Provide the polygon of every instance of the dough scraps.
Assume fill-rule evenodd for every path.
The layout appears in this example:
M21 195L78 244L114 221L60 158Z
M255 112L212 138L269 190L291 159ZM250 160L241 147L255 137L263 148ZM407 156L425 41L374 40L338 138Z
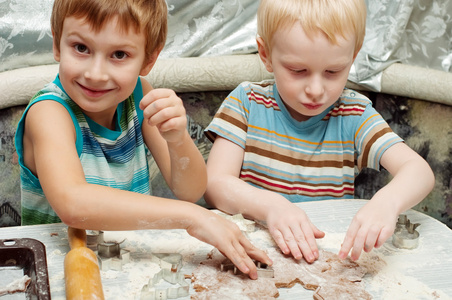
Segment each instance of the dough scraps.
M278 288L290 288L298 282L306 289L315 291L313 296L316 300L339 299L372 299L371 295L366 292L361 282L362 278L367 272L366 268L349 259L341 260L336 254L320 249L320 255L318 260L311 264L302 259L298 261L288 256L284 256L278 249L270 248L267 253L273 262L274 278L260 278L252 281L247 275L241 274L234 275L232 271L220 272L220 265L225 258L217 251L211 253L193 272L192 281L195 292L190 299L236 299L246 297L250 299L273 299L279 296Z
M25 275L21 278L17 279L10 283L5 287L4 288L0 287L0 296L3 296L8 294L12 294L16 293L25 292L27 288L31 281L31 278L27 275Z

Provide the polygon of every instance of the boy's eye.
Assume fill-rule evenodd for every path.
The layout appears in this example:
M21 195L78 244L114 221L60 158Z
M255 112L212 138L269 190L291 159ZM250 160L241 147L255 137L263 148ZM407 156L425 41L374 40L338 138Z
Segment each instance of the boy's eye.
M297 70L293 69L292 72L298 74L300 74L306 72L306 70L304 69Z
M74 48L75 48L76 51L82 53L86 53L88 49L85 45L81 44L76 44Z
M127 57L127 54L123 51L116 51L115 53L114 51L113 57L117 59L123 59Z

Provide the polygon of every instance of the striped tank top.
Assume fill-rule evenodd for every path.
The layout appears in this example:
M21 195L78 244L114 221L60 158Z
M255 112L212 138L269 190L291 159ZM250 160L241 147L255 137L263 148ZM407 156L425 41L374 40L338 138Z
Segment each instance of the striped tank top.
M49 204L44 194L38 178L24 165L23 152L23 137L25 117L30 107L39 101L47 100L56 101L64 106L72 118L76 132L76 148L88 183L101 185L144 194L151 194L148 161L148 152L144 143L141 131L141 126L143 119L142 112L139 108L139 103L143 96L141 82L139 78L133 93L127 99L119 104L116 113L116 127L114 131L99 125L86 116L76 104L66 95L58 76L53 82L47 85L32 98L19 122L15 137L16 149L19 157L21 186L21 209L22 225L56 223L61 221Z

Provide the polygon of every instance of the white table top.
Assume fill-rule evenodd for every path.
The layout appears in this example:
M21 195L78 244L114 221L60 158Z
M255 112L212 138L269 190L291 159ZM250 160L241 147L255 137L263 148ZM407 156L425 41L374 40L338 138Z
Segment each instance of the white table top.
M364 253L357 262L365 266L377 256L387 263L375 273L365 276L363 281L367 291L377 299L452 299L452 230L439 221L417 211L409 210L406 214L412 223L422 224L416 229L420 234L419 246L414 250L398 249L392 245L391 238L379 249L374 250L368 254ZM114 232L105 232L105 240L125 241L121 244L122 248L130 251L130 263L123 265L122 271L109 270L101 272L103 286L106 299L139 299L142 287L161 269L154 261L152 253L180 253L183 257L183 266L181 271L185 274L190 274L200 261L206 259L206 255L213 247L201 242L190 236L183 230L144 230L142 231ZM64 284L64 258L69 249L67 238L67 227L63 224L43 225L0 228L0 239L25 238L33 238L42 242L46 247L49 277L52 299L65 299ZM309 202L299 204L318 228L326 232L326 237L318 242L319 248L337 253L350 223L357 210L365 204L365 200L332 200L330 201ZM274 247L267 230L256 225L256 231L246 233L251 242L261 248ZM279 299L312 299L313 292L305 289L298 285L288 289L279 289ZM190 286L190 293L194 292Z

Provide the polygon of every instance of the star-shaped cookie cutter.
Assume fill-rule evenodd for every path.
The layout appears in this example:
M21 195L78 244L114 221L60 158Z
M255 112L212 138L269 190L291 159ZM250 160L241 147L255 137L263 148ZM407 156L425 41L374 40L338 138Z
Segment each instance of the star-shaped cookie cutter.
M187 282L184 274L179 271L182 266L182 255L175 253L158 253L153 255L153 261L159 264L162 269L151 278L149 280L148 284L144 285L141 291L140 300L156 300L175 299L181 297L185 297L189 295L189 288L190 284ZM159 287L159 285L162 280L174 285L169 287Z

